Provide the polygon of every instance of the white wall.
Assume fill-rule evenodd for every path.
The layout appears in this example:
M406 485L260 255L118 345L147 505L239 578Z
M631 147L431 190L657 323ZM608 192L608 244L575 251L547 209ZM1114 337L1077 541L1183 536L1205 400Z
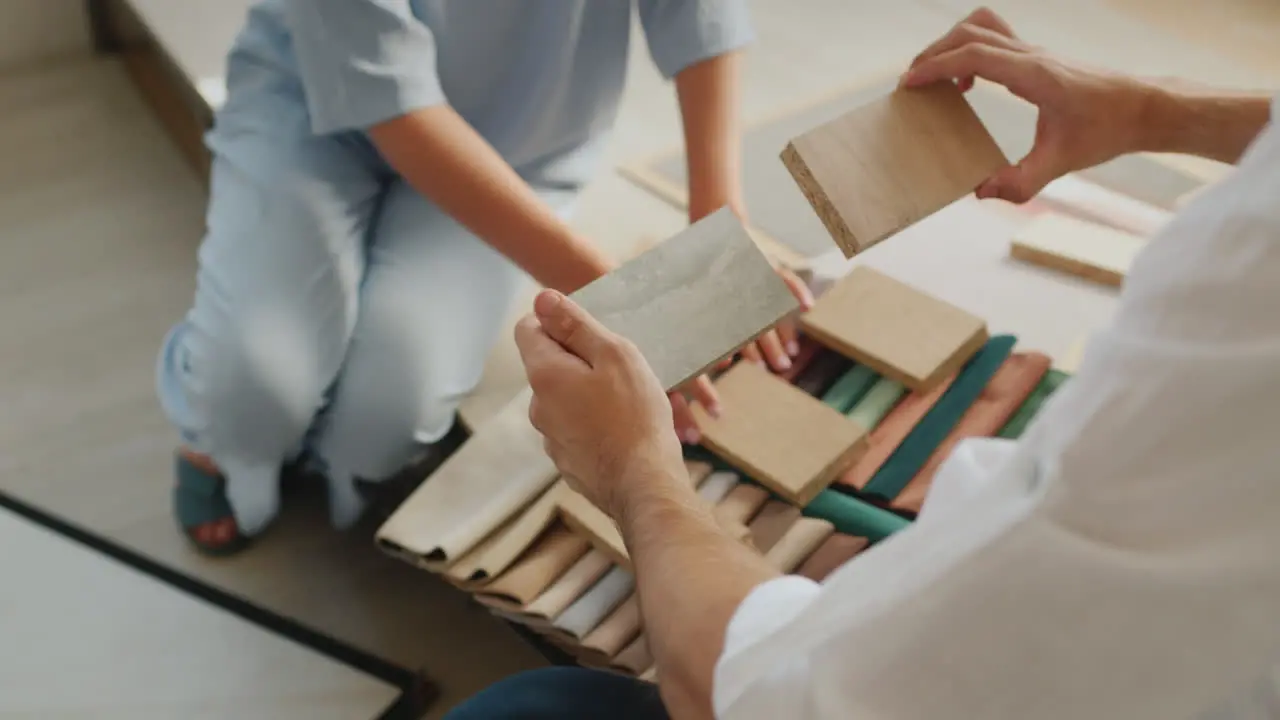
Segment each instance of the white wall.
M91 44L84 0L0 0L0 67L24 64L50 57L90 52Z

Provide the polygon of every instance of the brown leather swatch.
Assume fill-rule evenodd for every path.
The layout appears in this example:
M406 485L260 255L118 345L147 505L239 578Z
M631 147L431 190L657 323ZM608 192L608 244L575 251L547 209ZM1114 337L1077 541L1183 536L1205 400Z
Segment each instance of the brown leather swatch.
M640 634L642 622L638 594L633 593L602 622L583 639L582 645L593 651L597 651L611 658L619 653Z
M834 531L834 525L828 521L815 518L800 517L765 555L767 561L782 572L791 573L823 543Z
M870 544L867 538L851 536L841 533L833 533L796 569L796 574L820 583L835 570L851 560Z
M788 503L778 500L770 500L763 507L748 526L753 544L760 552L764 553L771 549L786 532L801 516L800 509Z
M1007 358L976 400L923 466L890 505L895 509L918 512L922 506L937 470L961 440L971 437L988 437L996 434L1034 389L1051 365L1051 359L1042 353L1016 353Z
M868 435L869 447L857 461L837 479L837 483L858 489L862 489L948 389L955 378L952 376L927 392L913 392L902 399Z
M641 635L634 640L614 658L611 667L634 676L639 676L653 666L654 662L645 637Z
M589 551L590 545L587 540L573 533L561 523L556 522L505 572L476 593L477 601L488 606L510 611L515 611L530 603L565 573L573 565Z

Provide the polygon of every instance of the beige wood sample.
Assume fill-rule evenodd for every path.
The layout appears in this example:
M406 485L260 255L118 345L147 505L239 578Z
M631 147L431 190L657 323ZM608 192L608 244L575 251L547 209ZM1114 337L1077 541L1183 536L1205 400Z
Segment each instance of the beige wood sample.
M946 82L923 88L898 90L794 138L782 152L782 161L846 257L854 255L970 193L982 181L1009 163L955 84Z
M716 381L723 410L720 418L712 418L700 406L694 405L694 412L703 434L703 444L781 496L800 506L806 505L866 448L866 430L840 413L754 363L739 362Z
M492 533L475 548L445 570L446 579L452 582L481 583L502 573L550 526L557 516L561 495L567 488L565 480L558 480L513 520Z
M734 213L726 208L707 216L668 241L652 249L576 292L573 297L606 327L635 343L664 387L669 389L684 383L799 308L798 301L753 241Z
M732 213L727 208L700 220L660 245L578 291L573 297L600 321L634 343L667 389L676 387L730 353L798 307L798 302ZM542 438L527 420L531 391L526 389L483 426L397 509L377 533L378 544L391 553L433 570L442 571L527 505L554 481L556 470L542 449Z
M1147 240L1134 234L1058 213L1046 212L1031 220L1013 240L1009 253L1012 257L1021 261L1070 274L1104 285L1116 287L1121 285L1134 260L1145 246Z
M765 559L782 572L791 573L823 543L834 531L833 524L825 520L807 517L802 517L795 521L777 542L766 552Z
M523 610L522 614L537 619L548 620L557 616L595 584L613 565L608 555L598 550L593 549L580 559Z
M983 346L988 337L985 320L869 267L857 266L830 288L800 320L805 332L829 347L914 390L928 390L952 375Z
M477 601L491 607L512 611L516 611L528 605L564 574L591 549L588 541L561 524L556 523L504 573L478 591L475 596Z

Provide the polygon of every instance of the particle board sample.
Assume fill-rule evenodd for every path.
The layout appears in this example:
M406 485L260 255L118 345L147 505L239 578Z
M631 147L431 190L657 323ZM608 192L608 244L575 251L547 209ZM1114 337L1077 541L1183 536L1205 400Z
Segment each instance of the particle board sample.
M741 469L776 493L798 505L805 505L856 459L866 446L866 430L838 412L755 364L740 362L719 378L716 384L723 410L719 418L713 418L697 405L692 407L703 434L703 445Z
M782 160L800 189L847 258L851 257L961 198L994 173L1009 162L955 84L946 82L922 88L897 90L792 139L782 153Z
M828 290L800 320L805 331L833 349L914 390L931 388L956 372L987 341L986 321L962 309L920 291L907 284L865 266L858 266Z
M635 343L665 388L675 388L726 356L800 307L797 300L732 212L724 208L694 224L670 240L646 252L616 270L575 292L573 297L604 326Z
M475 598L487 606L515 612L529 604L562 576L591 549L588 541L561 524L556 523L509 568L501 575L477 591Z
M736 218L727 208L707 217L575 293L575 299L605 325L634 343L667 389L674 388L718 361L798 307L798 302ZM526 389L480 429L397 509L376 534L379 545L395 555L438 572L464 555L551 485L557 475L554 465L544 454L541 437L527 420L531 391Z
M926 462L892 502L893 509L911 512L919 512L938 469L959 442L965 438L994 436L1013 415L1050 369L1049 356L1038 353L1018 353L1008 357L948 435L929 457Z
M834 525L827 521L810 517L801 517L787 531L765 554L765 559L776 568L785 573L791 573L821 545L834 531Z
M1021 261L1073 275L1103 285L1118 287L1122 284L1132 264L1147 242L1145 238L1120 230L1057 213L1045 212L1032 219L1015 237L1010 247L1010 256Z

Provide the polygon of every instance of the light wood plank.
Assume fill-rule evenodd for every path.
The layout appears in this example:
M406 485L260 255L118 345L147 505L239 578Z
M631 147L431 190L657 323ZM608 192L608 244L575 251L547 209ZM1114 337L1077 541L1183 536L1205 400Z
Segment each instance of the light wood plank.
M786 146L781 159L835 241L849 258L970 193L983 180L1009 162L955 85L947 82L920 89L898 90L801 135Z
M694 410L707 447L783 497L798 505L806 505L866 448L866 430L840 413L753 363L740 362L720 377L716 384L724 408L720 418L713 418L697 405Z
M1014 239L1010 248L1010 256L1021 261L1073 275L1105 286L1120 287L1137 256L1148 242L1145 238L1116 229L1057 213L1048 212L1035 217Z
M804 330L825 345L915 390L930 389L957 371L987 340L986 322L973 314L868 267L858 266L833 285L801 319Z

